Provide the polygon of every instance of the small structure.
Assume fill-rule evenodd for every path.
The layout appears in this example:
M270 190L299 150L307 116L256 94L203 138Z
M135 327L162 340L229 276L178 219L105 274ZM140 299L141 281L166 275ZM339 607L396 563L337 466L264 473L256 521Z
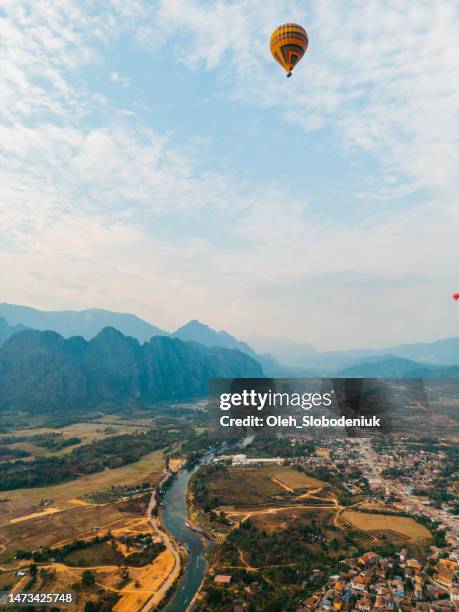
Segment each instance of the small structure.
M231 575L216 575L214 579L214 582L218 584L228 584L230 583L232 578Z
M406 561L407 568L408 567L415 570L421 570L422 567L420 562L416 559L415 558L411 558Z
M360 563L365 566L369 566L374 564L378 562L380 557L375 553L371 551L369 551L361 556L359 559Z
M357 575L351 582L351 588L355 590L365 592L370 582L370 578L365 576Z

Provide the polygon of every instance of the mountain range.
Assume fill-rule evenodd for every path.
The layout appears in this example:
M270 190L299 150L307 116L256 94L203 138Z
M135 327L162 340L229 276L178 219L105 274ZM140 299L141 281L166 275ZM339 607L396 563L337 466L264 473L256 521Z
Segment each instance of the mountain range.
M96 309L77 311L44 311L28 307L9 304L0 304L0 331L0 346L10 336L25 327L41 330L52 330L67 338L78 335L89 341L107 326L116 328L123 334L135 338L142 343L153 337L163 337L176 338L184 342L196 342L206 347L219 347L239 351L257 361L262 367L265 375L282 377L339 375L343 372L358 372L367 371L379 376L378 372L397 371L421 371L421 365L438 367L459 365L459 338L455 337L431 342L407 344L378 349L365 348L349 350L318 352L308 343L294 342L280 338L270 339L252 335L250 344L236 338L225 331L217 331L194 319L172 332L165 331L132 314ZM419 367L395 361L398 359L419 363ZM390 368L389 360L394 360Z
M337 377L352 378L409 378L440 379L459 378L459 365L443 366L438 366L420 363L412 360L390 355L383 355L364 359L352 365L337 372Z
M224 331L215 331L208 326L196 320L192 320L178 329L174 332L167 332L147 322L133 314L116 312L100 309L90 309L79 311L45 311L25 306L2 303L0 307L0 347L7 338L20 329L29 328L44 331L54 331L67 338L77 335L89 340L106 327L114 327L127 336L131 336L142 342L146 341L155 336L165 336L174 337L186 342L191 341L210 347L219 347L238 350L257 360L262 366L266 374L270 376L285 376L305 373L300 369L283 366L270 355L257 354L247 343L238 340ZM2 335L2 317L6 329Z
M299 365L318 370L338 370L363 359L368 359L390 355L401 358L409 359L432 365L459 365L459 337L448 338L431 342L423 342L385 347L381 349L363 348L359 349L318 352L308 343L297 343L281 338L261 338L253 335L251 345L257 350L261 349L268 352L281 362L291 366Z
M179 400L206 396L208 379L214 377L241 377L258 378L264 375L258 362L242 352L218 347L206 347L200 344L163 336L156 336L143 344L134 338L125 336L115 328L105 328L88 342L81 335L66 339L52 331L24 330L11 336L0 351L0 409L19 409L35 412L46 412L59 410L100 408L104 406L117 407L131 403L146 404L169 400Z
M189 322L172 333L173 336L183 341L191 341L198 342L206 346L219 346L230 349L236 349L249 355L254 358L258 357L254 350L246 343L237 339L225 331L216 331L195 319Z
M119 313L101 309L90 309L79 311L70 310L64 311L45 311L25 306L0 303L0 316L6 320L10 326L20 325L42 331L54 331L66 338L74 336L81 336L88 340L95 336L106 327L114 327L127 336L132 336L141 342L145 342L154 336L170 335L168 333L136 316L128 313Z
M16 333L23 330L27 329L26 326L20 324L11 326L8 323L4 317L0 317L0 348L6 340Z

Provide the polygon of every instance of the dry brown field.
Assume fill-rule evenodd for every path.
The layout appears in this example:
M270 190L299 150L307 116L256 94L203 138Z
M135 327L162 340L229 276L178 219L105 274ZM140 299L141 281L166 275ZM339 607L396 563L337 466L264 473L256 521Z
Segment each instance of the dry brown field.
M354 527L365 532L374 533L395 533L416 543L427 541L431 539L431 535L427 528L420 524L410 517L384 515L380 514L372 514L346 510L341 515L342 518Z
M316 489L322 487L326 487L327 483L312 477L308 476L303 473L291 468L282 466L271 466L273 467L261 468L263 469L274 478L287 487L293 490L310 488L311 489Z
M128 511L129 502L118 502L102 505L90 505L83 507L77 507L44 516L10 524L0 528L0 542L4 547L2 558L18 549L27 550L35 550L41 547L50 547L60 545L78 539L83 539L93 537L97 534L101 535L109 531L113 531L128 526L130 521L140 518L138 514ZM146 501L144 505L146 513Z
M133 485L147 481L154 483L159 482L164 465L163 450L157 450L143 457L140 461L118 468L104 471L89 475L67 482L52 486L13 490L0 492L0 498L8 501L2 501L1 508L0 527L10 524L10 520L22 517L26 517L37 512L42 512L47 508L39 503L43 500L49 500L49 506L62 510L80 505L76 499L93 492L106 490L115 485Z

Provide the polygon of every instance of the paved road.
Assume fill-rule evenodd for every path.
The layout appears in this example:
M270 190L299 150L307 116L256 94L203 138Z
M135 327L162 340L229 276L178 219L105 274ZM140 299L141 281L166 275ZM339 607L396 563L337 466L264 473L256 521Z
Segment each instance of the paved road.
M440 510L431 506L424 505L416 496L407 494L404 490L404 485L385 479L378 469L375 463L377 460L377 455L371 447L371 441L367 439L358 439L361 454L364 457L373 476L381 480L385 488L395 495L399 497L406 503L415 508L417 512L426 515L434 521L445 524L451 530L455 532L459 531L459 519L451 515L446 515Z
M171 552L174 558L174 565L171 571L160 588L150 600L145 604L141 610L141 612L148 612L156 607L165 596L174 583L178 578L180 574L181 564L180 555L176 543L162 527L159 518L152 517L152 512L156 506L155 490L151 496L147 512L148 519L152 528L162 536L164 545L165 545L167 550Z

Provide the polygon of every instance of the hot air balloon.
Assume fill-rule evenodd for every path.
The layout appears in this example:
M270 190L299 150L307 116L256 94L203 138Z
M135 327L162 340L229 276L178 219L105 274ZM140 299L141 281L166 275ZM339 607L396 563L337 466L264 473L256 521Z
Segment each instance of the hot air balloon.
M306 31L302 26L292 23L287 23L277 28L271 36L270 45L271 52L274 58L287 72L287 77L290 77L294 68L304 55L308 47L308 37Z
M458 301L459 299L459 293L453 293L452 298L456 301Z

